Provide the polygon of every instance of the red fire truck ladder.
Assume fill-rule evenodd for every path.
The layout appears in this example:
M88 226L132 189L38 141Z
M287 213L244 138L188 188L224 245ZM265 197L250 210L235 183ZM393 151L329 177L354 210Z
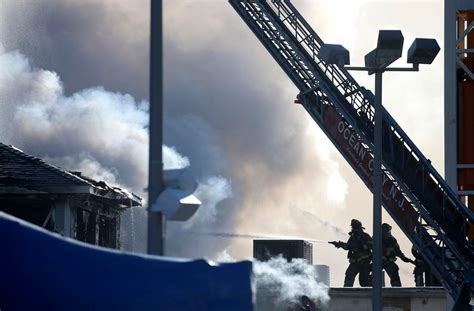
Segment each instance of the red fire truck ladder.
M372 93L359 85L345 69L326 63L319 58L318 53L323 42L289 0L229 0L229 2L300 91L298 100L333 143L367 186L372 191L373 134L374 124L374 99ZM473 282L474 249L466 237L467 228L474 224L474 215L461 201L431 164L386 110L383 111L383 206L429 264L433 272L456 301L468 301L473 290L471 286Z

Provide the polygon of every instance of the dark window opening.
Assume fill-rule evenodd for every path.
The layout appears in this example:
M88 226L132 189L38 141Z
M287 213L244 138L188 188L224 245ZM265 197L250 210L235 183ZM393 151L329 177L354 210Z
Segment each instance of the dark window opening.
M117 249L117 221L115 217L110 217L103 215L99 215L90 211L78 208L76 216L76 239L91 244Z
M100 216L99 225L99 245L105 247L116 248L116 220L113 218L107 217L102 215Z
M45 228L49 230L53 231L54 227L54 224L51 216L47 222L48 215L53 204L51 198L44 198L24 199L16 197L12 197L5 199L0 199L0 211L2 211L16 217L39 226L43 226L45 223Z
M85 243L86 242L92 244L97 244L96 241L97 241L96 236L97 213L90 212L87 218Z
M76 238L77 240L85 242L86 240L86 230L87 220L89 212L79 208L77 209L76 218Z

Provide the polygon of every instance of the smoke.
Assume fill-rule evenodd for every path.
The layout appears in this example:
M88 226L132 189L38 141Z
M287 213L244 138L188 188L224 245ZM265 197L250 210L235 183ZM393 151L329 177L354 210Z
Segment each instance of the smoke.
M188 167L199 182L198 193L204 204L189 223L168 223L166 253L173 256L194 257L213 257L227 248L229 254L239 259L251 257L251 243L243 239L205 239L201 236L193 236L192 232L264 232L271 235L316 237L322 239L331 239L332 231L312 217L299 213L298 209L310 211L322 219L333 217L345 207L348 186L334 160L334 150L301 107L292 104L297 90L226 2L184 0L165 2L164 65L165 114L164 133L165 144L164 153L165 167ZM145 196L148 143L147 129L148 1L102 1L46 0L40 2L20 1L3 2L0 14L0 39L5 47L1 55L0 139L67 169L83 171L93 177L102 178ZM134 209L122 219L124 247L141 251L145 250L146 232L145 209Z
M314 219L317 223L326 228L332 231L337 234L337 235L342 236L347 238L348 236L347 232L340 228L340 227L329 221L325 220L322 219L315 214L311 212L304 210L299 210L301 213Z
M90 154L87 152L82 152L77 156L68 156L56 158L52 158L46 157L43 159L48 163L54 163L69 170L76 171L80 171L84 175L92 178L96 180L107 181L107 183L117 186L121 186L117 180L118 172L116 168L110 167L105 167L99 162Z
M1 140L15 145L29 153L43 158L50 163L67 169L80 171L93 178L130 189L145 197L144 191L147 181L148 131L148 103L144 101L138 102L130 95L110 92L100 87L81 90L68 96L64 94L63 84L56 72L34 68L26 57L17 51L8 52L0 45L0 65L2 69L0 73L0 102ZM203 208L188 226L198 222L202 224L215 220L216 205L231 194L230 183L222 176L207 176L200 183L197 193L203 199ZM164 168L182 168L190 165L189 159L179 154L174 147L163 146ZM144 235L146 227L142 225L134 228L138 241L123 242L126 248L134 248L141 251L145 250ZM135 210L134 221L144 224L145 214L143 210ZM124 215L124 237L132 231L126 220L132 216Z
M304 259L293 259L290 263L280 255L265 262L254 260L253 265L254 280L255 284L257 301L255 306L256 310L268 310L283 309L290 305L300 303L303 295L308 297L319 306L327 305L330 299L328 286L319 281L316 267L307 263ZM235 260L229 253L227 249L224 250L217 254L213 259L219 262L234 262ZM248 238L245 235L234 235L238 237Z
M0 78L1 139L5 142L10 142L30 153L44 157L53 164L73 170L80 170L95 177L128 187L141 194L146 185L146 165L148 145L148 104L144 101L139 102L129 95L109 92L100 87L81 90L69 96L65 96L62 82L56 72L34 68L26 57L17 51L7 52L0 45L0 63L1 67ZM170 163L184 161L171 148L165 148L165 160Z
M217 262L224 263L235 262L236 260L229 254L227 249L225 249L215 255L214 258L208 258Z
M257 293L257 305L260 297L268 295L280 302L300 302L301 296L307 296L316 303L325 305L329 302L328 287L322 283L317 281L317 274L315 266L310 265L303 259L294 259L289 263L283 257L279 256L271 259L266 262L253 261L253 270L256 283Z
M22 0L2 0L0 4L0 40L7 50L18 50L34 61L38 67L53 70L65 81L65 93L71 94L77 91L99 85L111 91L131 94L137 98L146 98L148 91L148 30L149 0L118 1L114 0L97 1L93 0L44 0L40 1Z
M202 198L202 204L209 207L209 208L204 209L194 217L187 222L184 226L184 228L190 228L200 226L205 227L205 224L211 222L211 223L217 221L217 216L218 212L216 208L218 203L225 199L230 198L232 194L231 186L228 180L221 176L213 176L200 184L195 194L198 198Z
M163 145L163 164L164 168L169 169L179 169L187 167L190 165L189 159L179 154L174 147L169 147L165 145Z
M64 95L63 83L55 72L32 67L28 59L17 51L7 52L0 45L0 63L2 70L0 74L0 116L2 141L14 144L32 154L47 157L54 164L72 169L83 169L96 177L96 171L104 169L101 174L114 182L118 182L141 193L146 184L146 166L148 137L147 132L148 113L147 102L137 102L129 95L109 92L100 87L85 89L68 96Z

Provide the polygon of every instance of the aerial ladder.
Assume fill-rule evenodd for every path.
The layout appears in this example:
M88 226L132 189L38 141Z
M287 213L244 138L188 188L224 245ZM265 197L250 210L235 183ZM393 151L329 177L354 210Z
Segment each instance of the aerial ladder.
M289 0L228 0L232 6L300 91L297 97L298 101L321 128L369 189L372 192L372 180L374 137L374 96L369 90L360 86L344 68L324 62L318 55L321 47L324 43ZM433 274L440 280L455 302L455 309L468 310L470 298L474 291L474 248L467 237L467 232L474 224L474 213L463 204L457 195L387 111L383 110L383 133L383 206L430 266Z

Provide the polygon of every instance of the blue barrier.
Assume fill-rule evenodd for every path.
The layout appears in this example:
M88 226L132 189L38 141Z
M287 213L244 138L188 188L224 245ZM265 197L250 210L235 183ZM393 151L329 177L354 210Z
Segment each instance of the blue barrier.
M171 258L132 254L88 245L71 239L66 239L6 214L0 212L0 307L1 311L16 310L253 310L252 277L252 264L248 261L215 265L204 260L183 260Z

